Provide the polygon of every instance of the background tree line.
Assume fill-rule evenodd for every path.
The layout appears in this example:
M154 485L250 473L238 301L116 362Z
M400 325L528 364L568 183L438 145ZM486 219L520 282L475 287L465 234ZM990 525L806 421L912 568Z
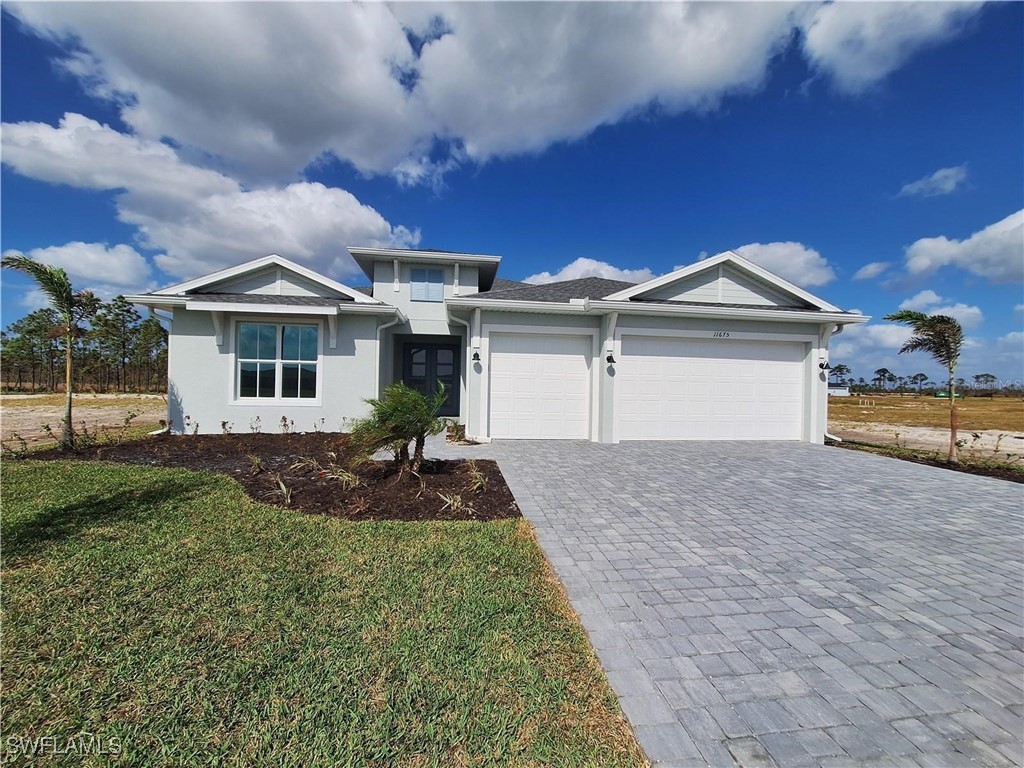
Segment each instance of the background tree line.
M921 373L905 376L894 373L886 368L876 369L870 379L853 377L851 369L843 364L837 364L830 369L829 374L832 384L849 387L851 391L862 392L897 392L930 393L947 390L947 383L938 383L930 380L927 374ZM970 390L973 394L993 394L1020 395L1022 391L1021 382L1001 382L995 374L983 373L971 376L970 380L963 377L955 377L955 384L958 391Z
M167 332L158 320L151 316L143 319L137 310L120 295L105 303L89 294L81 307L81 327L75 334L72 348L74 389L78 391L114 392L165 392L167 388ZM9 325L0 335L2 382L6 391L56 391L64 386L67 343L66 324L54 307L45 307L31 313Z

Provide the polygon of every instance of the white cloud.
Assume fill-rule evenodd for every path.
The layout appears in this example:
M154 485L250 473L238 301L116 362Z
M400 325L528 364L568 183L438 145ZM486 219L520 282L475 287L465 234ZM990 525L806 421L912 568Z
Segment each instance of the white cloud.
M907 271L913 275L927 275L944 266L953 265L996 283L1014 283L1024 281L1024 209L973 234L965 240L952 240L943 236L919 239L908 247L905 254Z
M749 244L733 249L738 254L795 284L804 287L823 285L835 279L835 273L824 257L817 251L797 242L775 242L766 244L756 243Z
M918 311L923 311L927 308L943 301L943 298L930 289L926 289L905 300L899 305L899 309Z
M928 310L928 314L933 315L944 315L956 319L964 329L970 330L980 325L984 319L983 313L979 307L967 305L963 303L958 303L951 305L934 307Z
M852 280L865 280L877 277L887 270L891 262L871 262L858 269L853 276Z
M967 164L958 166L939 169L930 175L904 185L896 196L931 197L951 194L967 181Z
M712 110L726 97L760 89L776 56L803 30L802 51L815 67L847 91L861 91L891 72L921 46L948 37L977 8L974 4L632 3L458 3L448 4L224 3L194 4L12 3L5 6L30 29L68 49L62 65L96 95L114 102L126 124L143 140L174 139L190 159L214 155L242 180L293 181L309 163L330 154L367 173L392 173L405 182L425 181L461 162L538 151L650 110L671 113Z
M64 245L32 249L26 252L11 250L4 252L4 257L14 254L23 255L44 264L65 269L76 290L90 290L106 301L119 293L146 288L151 289L157 287L152 281L152 270L149 262L130 245L120 244L111 248L101 243L70 242ZM30 291L25 300L30 302L33 308L37 308L38 300Z
M597 277L633 283L638 283L650 280L655 276L648 268L632 269L621 269L602 261L581 257L554 273L546 271L526 277L524 282L534 284L543 284L587 277Z
M945 40L957 32L968 18L978 11L982 4L977 2L938 3L930 2L893 2L883 3L839 2L818 7L805 25L803 48L808 59L818 70L830 75L839 89L853 93L862 92L897 69L921 48Z
M400 226L392 227L377 211L360 203L349 192L317 183L297 182L281 188L246 189L229 176L184 162L172 148L158 142L128 136L80 115L67 114L56 128L42 123L4 123L2 136L3 162L21 174L41 180L91 189L120 190L115 199L120 220L138 227L140 245L165 252L154 260L163 271L175 277L191 277L275 251L338 278L357 271L344 246L348 244L398 246L415 245L420 235Z
M1020 313L1024 313L1024 304L1017 304L1014 308L1014 312Z

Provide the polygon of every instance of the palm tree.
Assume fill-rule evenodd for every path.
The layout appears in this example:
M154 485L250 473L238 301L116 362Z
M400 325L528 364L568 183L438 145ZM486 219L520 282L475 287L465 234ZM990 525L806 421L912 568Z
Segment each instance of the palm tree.
M921 350L928 352L934 360L947 370L950 405L950 439L948 460L952 463L957 463L957 418L955 380L955 372L963 341L963 329L956 319L943 315L927 315L921 312L908 310L903 310L886 316L885 320L906 324L912 328L913 334L899 351L900 354Z
M65 343L65 412L61 430L60 447L65 450L72 450L75 445L75 435L72 424L72 397L73 393L72 362L75 339L81 334L80 321L94 312L98 306L98 299L89 291L75 292L65 270L40 263L22 254L12 254L1 257L0 266L22 272L33 278L47 297L50 303L59 316L62 324L55 329L57 335L62 336Z

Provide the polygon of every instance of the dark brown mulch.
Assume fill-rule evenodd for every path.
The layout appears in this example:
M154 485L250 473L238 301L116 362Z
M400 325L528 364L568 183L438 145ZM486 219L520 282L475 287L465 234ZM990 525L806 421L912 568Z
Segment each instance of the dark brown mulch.
M1005 464L969 462L951 463L943 459L925 455L911 453L904 450L897 452L890 447L855 441L845 440L841 443L826 441L830 445L851 450L858 450L882 455L901 460L969 474L991 477L1018 483L1024 483L1024 472L1017 468Z
M90 446L70 455L55 449L30 455L35 460L80 459L219 472L237 480L251 497L261 502L317 514L364 520L491 520L522 516L495 461L488 460L426 460L418 475L399 476L392 462L370 462L354 469L361 484L347 491L338 479L329 477L333 466L348 467L350 454L347 450L348 436L340 433L161 435L140 440ZM475 491L470 488L473 465L486 479L485 489ZM452 500L448 504L441 494Z

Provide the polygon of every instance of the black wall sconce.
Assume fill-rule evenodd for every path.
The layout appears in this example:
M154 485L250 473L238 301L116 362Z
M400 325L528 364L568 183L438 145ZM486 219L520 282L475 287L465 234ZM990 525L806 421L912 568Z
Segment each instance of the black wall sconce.
M474 352L471 358L473 362L480 362L481 358L479 352Z
M606 362L610 364L614 364L616 362L613 356L613 354L608 354L606 358Z
M831 370L831 367L827 361L822 361L824 362L819 363L819 368L824 371L828 371Z

